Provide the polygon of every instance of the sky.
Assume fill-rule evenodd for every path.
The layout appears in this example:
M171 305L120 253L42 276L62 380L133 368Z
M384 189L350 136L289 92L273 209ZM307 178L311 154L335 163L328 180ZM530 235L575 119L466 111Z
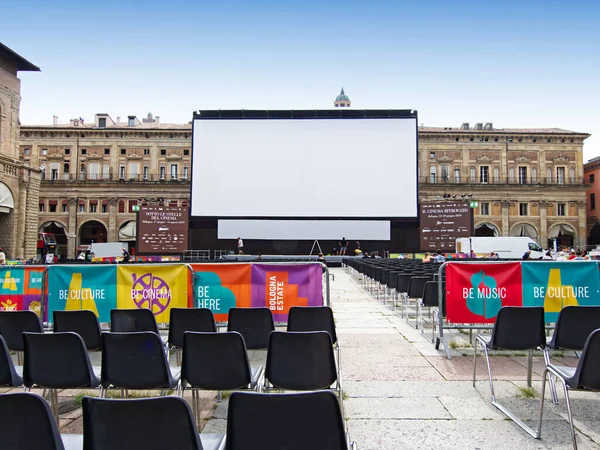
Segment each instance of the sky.
M458 126L464 122L493 122L496 128L560 128L593 134L584 144L584 161L600 155L600 4L597 0L547 1L375 0L285 0L220 1L188 0L104 0L100 2L30 0L0 0L0 41L42 69L42 73L22 72L21 124L51 124L54 114L63 123L80 116L91 122L95 113L109 113L113 119L130 115L145 116L149 111L161 117L161 122L181 123L190 121L196 109L329 109L343 85L355 108L416 109L424 126Z

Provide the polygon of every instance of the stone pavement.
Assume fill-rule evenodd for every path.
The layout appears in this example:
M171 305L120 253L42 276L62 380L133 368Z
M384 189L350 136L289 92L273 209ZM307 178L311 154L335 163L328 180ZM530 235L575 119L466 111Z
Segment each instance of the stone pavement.
M393 313L389 303L385 306L360 287L344 269L330 269L335 278L331 283L331 296L337 330L342 348L341 357L345 397L345 412L352 440L356 441L360 450L414 449L489 449L502 448L535 449L542 448L565 449L572 448L563 392L559 390L560 405L552 405L547 390L542 440L535 440L491 405L484 357L478 357L478 382L472 387L472 349L466 336L458 332L452 333L453 358L448 361L442 351L437 351L427 338ZM527 359L525 353L491 357L497 398L533 427L537 424L543 360L539 355L534 359L533 392L526 389L526 369ZM600 449L600 394L572 392L571 396L579 449ZM64 390L59 393L59 400L65 413L61 414L61 433L82 433L81 409L76 406L82 394L98 395L90 390ZM202 392L202 430L209 433L226 431L227 393L221 403L216 403L215 392ZM264 364L266 351L250 351L251 364ZM568 353L554 358L560 364L575 365L577 359ZM92 353L92 363L99 362L99 354ZM175 357L171 355L171 364L175 366ZM143 394L159 395L156 391ZM191 402L191 394L185 396Z

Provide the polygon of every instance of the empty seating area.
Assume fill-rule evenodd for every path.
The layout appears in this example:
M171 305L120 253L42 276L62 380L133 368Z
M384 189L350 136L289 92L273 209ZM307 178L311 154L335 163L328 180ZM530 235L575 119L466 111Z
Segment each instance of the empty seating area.
M12 408L24 417L33 414L52 419L45 427L49 437L49 448L62 448L56 425L60 418L57 391L65 389L78 389L90 395L83 398L83 436L65 436L65 448L119 449L210 448L270 448L264 431L255 434L240 417L254 415L271 429L273 423L282 422L277 427L290 443L284 448L351 449L344 427L339 346L330 307L292 307L289 312L291 328L276 330L270 309L264 308L234 308L230 309L227 331L218 331L211 311L207 309L172 309L168 336L161 336L152 313L148 310L111 310L110 332L102 330L94 314L89 311L56 311L54 332L44 332L36 315L27 311L0 312L0 384L5 387L22 387L27 391L37 389L48 401L33 393L0 395L0 414ZM228 408L228 438L198 435L197 428L200 422L200 391L216 391L219 402L223 391L233 391ZM288 418L295 414L299 417L319 417L318 423L329 424L319 436L299 438L305 434L304 426ZM248 352L261 352L266 364L252 364ZM9 444L19 437L5 437L4 424L0 433L0 448L12 448L2 445L4 438ZM138 423L148 434L142 437L132 423ZM136 395L148 398L128 400L130 391L138 391ZM243 390L255 392L248 397L236 393ZM160 426L149 425L160 417ZM260 414L270 414L272 419L260 418ZM24 446L17 448L47 448ZM14 360L11 351L18 354Z

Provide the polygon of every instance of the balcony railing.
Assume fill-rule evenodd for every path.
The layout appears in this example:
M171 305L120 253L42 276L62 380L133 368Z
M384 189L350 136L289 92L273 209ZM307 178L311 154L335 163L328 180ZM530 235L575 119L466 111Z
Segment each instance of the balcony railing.
M574 178L570 177L560 178L528 177L490 177L486 178L478 177L447 177L430 175L430 176L419 178L419 184L432 185L517 185L525 186L528 185L536 186L541 185L560 185L583 186L589 184L589 178Z
M76 176L73 174L61 174L55 177L42 176L42 181L46 183L55 183L57 184L75 182L96 183L118 182L121 183L142 183L147 182L158 183L162 182L175 183L185 183L190 181L188 176L181 175L177 176L169 174L117 174L119 175L111 174L81 173Z

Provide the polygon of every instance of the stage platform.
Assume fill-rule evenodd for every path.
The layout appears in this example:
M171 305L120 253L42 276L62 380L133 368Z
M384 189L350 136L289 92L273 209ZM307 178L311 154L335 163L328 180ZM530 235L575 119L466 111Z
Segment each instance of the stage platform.
M227 261L252 262L279 262L302 261L309 262L311 261L318 262L318 255L261 255L260 260L258 260L258 255L251 255L247 254L237 255L231 254L233 255L224 255L220 258ZM328 266L335 267L340 267L343 259L350 258L362 258L355 256L324 256L325 261Z

